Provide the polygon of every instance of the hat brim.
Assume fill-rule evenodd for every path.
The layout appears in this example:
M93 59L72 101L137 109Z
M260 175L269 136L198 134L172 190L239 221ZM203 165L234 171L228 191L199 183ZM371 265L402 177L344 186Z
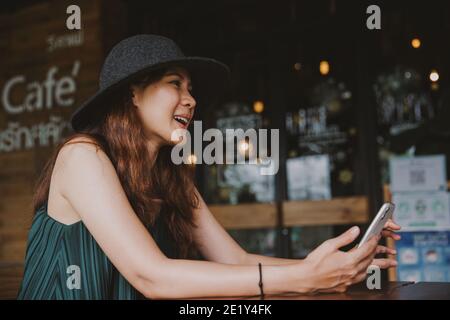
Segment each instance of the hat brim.
M99 119L106 113L109 107L108 99L116 91L122 88L136 79L153 71L173 66L177 66L185 68L190 74L193 88L194 96L198 105L212 104L220 100L230 82L230 69L224 64L214 59L201 57L185 57L185 58L166 61L146 67L132 74L118 80L107 87L99 90L79 107L70 117L70 123L74 131L81 131L96 124Z

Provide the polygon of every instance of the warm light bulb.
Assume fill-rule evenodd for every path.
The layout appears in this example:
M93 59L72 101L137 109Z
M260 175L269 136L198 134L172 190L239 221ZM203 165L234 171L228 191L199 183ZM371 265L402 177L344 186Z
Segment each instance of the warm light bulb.
M416 49L420 47L421 46L421 42L420 39L416 38L415 38L411 40L411 43L412 47Z
M252 145L248 142L244 140L245 141L241 141L238 146L239 151L242 155L251 154L252 152Z
M194 154L190 154L192 155L189 155L187 161L188 159L188 164L195 164L197 162L197 158Z
M244 152L248 150L249 149L249 145L248 142L244 141L242 142L241 142L239 147L242 152Z
M324 61L321 61L319 66L319 70L322 75L324 75L328 74L330 69L330 65L329 65L328 61L322 60Z
M258 100L259 101L255 101L253 105L253 108L256 113L261 113L264 109L264 104L263 102Z

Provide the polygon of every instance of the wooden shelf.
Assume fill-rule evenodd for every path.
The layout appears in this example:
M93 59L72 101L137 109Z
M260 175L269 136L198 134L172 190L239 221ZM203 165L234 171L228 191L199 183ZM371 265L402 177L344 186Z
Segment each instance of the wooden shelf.
M283 227L302 226L335 225L343 224L364 223L368 222L368 200L366 196L355 196L351 197L340 197L329 200L307 201L284 201L281 207ZM221 205L208 205L209 208L219 222L227 229L273 228L277 226L277 207L276 203L259 203L255 204Z
M366 196L354 196L352 197L340 197L329 200L311 201L287 201L283 202L284 224L286 226L306 226L331 225L361 223L366 223L368 220L368 200Z
M277 226L277 211L276 204L272 203L254 203L250 204L224 205L208 205L208 207L215 217L225 229L241 229L264 228L273 228Z

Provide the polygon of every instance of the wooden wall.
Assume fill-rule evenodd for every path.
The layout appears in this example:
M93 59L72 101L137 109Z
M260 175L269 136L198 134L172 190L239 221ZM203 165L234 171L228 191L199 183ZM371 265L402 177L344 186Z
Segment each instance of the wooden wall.
M76 2L81 10L81 30L69 30L66 26L67 15L66 10L72 1L50 0L35 5L23 8L11 14L0 16L0 88L1 92L0 107L0 298L10 298L21 277L22 270L21 265L24 259L27 236L33 213L31 200L35 181L56 144L65 136L71 132L68 122L71 113L87 98L97 90L99 72L106 52L119 40L126 35L126 17L124 7L121 1L82 0ZM46 80L50 75L54 80L53 86ZM12 80L17 82L11 86Z

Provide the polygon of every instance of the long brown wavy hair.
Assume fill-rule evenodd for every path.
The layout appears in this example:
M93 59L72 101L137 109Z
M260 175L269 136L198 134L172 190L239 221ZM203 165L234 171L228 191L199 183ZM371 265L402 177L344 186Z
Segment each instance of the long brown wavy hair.
M45 165L36 183L33 201L33 207L35 211L48 201L51 177L58 153L64 145L82 142L70 140L79 137L89 138L92 142L86 141L101 149L107 154L114 166L124 190L131 205L141 221L148 228L154 226L156 221L160 218L172 244L173 255L179 258L200 257L193 239L193 230L196 226L193 220L193 209L198 207L199 200L194 191L194 182L195 166L187 164L175 165L171 160L171 152L172 146L166 145L160 148L154 163L150 163L149 153L144 135L143 125L132 101L131 85L115 93L109 101L110 106L107 111L97 122L80 132L74 132L59 143L50 158ZM133 82L134 85L144 87L160 79L167 69L162 69ZM154 199L161 199L160 204L156 205Z

